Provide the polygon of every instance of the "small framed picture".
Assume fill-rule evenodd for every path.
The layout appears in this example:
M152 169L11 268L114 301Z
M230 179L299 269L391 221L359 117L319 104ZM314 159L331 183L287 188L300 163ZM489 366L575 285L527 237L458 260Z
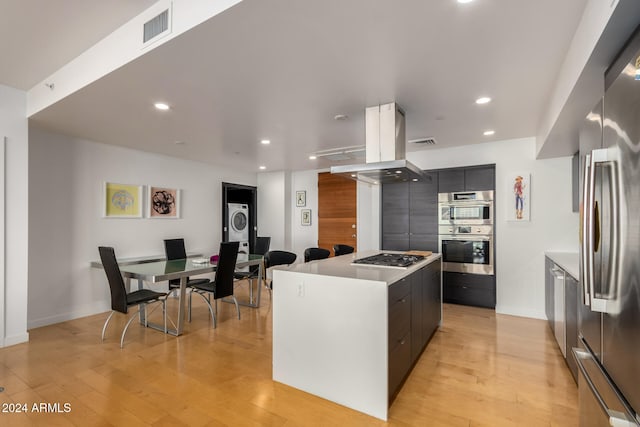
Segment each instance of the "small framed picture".
M155 219L175 219L180 218L180 189L151 186L148 186L148 217Z
M303 209L301 212L301 224L304 226L310 226L311 224L311 209Z
M296 206L299 207L305 207L306 205L306 191L296 191Z
M307 192L303 190L304 191L296 191L296 206L298 207L302 207L307 206Z
M143 185L123 184L104 182L103 195L104 206L103 217L108 218L142 218L143 190Z

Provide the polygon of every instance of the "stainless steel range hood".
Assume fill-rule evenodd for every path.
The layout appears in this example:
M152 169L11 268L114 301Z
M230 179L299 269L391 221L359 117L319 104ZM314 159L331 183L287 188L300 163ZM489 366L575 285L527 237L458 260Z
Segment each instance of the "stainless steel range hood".
M405 113L395 102L366 108L365 113L366 164L347 165L331 167L331 173L341 175L348 178L373 184L381 184L408 181L430 181L430 177L424 175L420 169L405 159Z

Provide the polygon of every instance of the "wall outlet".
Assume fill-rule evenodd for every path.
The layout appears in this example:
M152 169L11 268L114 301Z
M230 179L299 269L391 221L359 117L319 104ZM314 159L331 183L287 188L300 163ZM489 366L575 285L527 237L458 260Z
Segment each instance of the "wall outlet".
M302 283L299 283L298 286L297 293L299 297L303 297L305 292L304 285L303 281Z

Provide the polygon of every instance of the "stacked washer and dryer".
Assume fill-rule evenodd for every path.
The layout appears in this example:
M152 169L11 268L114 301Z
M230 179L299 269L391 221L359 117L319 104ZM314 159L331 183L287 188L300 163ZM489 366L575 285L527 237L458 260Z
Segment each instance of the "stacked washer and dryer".
M249 252L249 208L247 204L233 203L228 203L228 229L229 233L228 240L240 242L238 254L238 260L248 260Z

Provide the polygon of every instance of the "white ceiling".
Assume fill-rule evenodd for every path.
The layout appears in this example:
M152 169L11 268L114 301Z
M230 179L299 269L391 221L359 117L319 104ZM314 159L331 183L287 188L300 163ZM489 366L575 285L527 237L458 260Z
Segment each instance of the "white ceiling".
M406 111L407 139L434 137L442 147L534 136L587 0L479 0L462 5L453 0L403 0L399 1L343 0L246 0L31 117L32 125L96 141L252 171L265 164L268 170L312 169L331 166L326 160L309 161L308 155L320 150L364 144L364 107L396 100ZM46 78L64 63L153 2L78 0L58 1L55 11L50 1L0 0L2 32L0 83L24 89ZM161 114L150 107L153 100L165 99L173 109ZM473 102L479 96L492 96L492 103L480 107ZM49 22L41 16L55 17L55 25L44 31ZM347 121L334 121L335 114L348 114ZM431 149L408 144L407 151ZM268 147L258 143L263 137L273 141ZM482 132L494 128L495 136L485 137ZM41 42L27 35L39 31Z

